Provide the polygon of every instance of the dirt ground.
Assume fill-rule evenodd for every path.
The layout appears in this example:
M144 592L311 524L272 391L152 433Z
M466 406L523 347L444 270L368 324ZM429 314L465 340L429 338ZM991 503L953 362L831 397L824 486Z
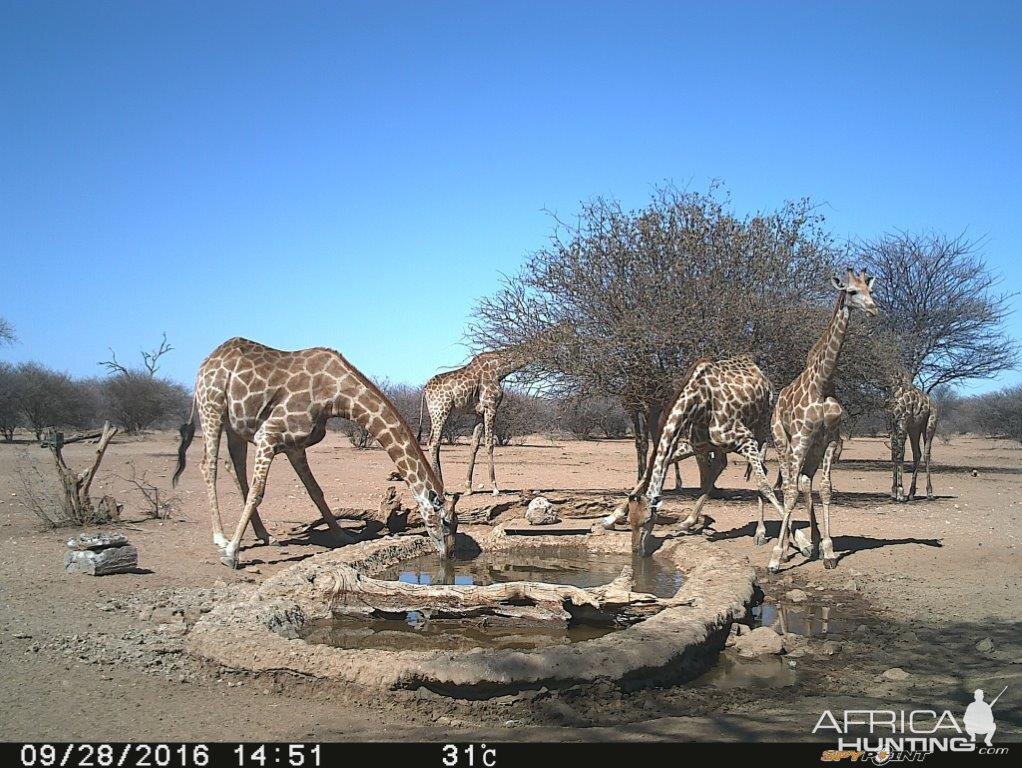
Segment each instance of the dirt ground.
M63 559L68 530L45 530L26 508L17 468L34 464L49 472L49 452L34 445L0 445L0 739L173 740L493 739L508 740L675 739L701 740L807 739L822 710L846 708L947 708L961 714L976 688L1006 692L995 708L999 738L1022 737L1022 645L1019 617L1022 606L1022 560L1020 556L1022 451L1010 443L964 438L934 448L935 500L896 504L889 499L891 472L883 439L849 441L835 472L836 493L832 523L839 565L831 572L796 555L776 577L765 573L770 547L753 546L755 498L735 457L720 482L725 498L708 503L712 538L756 564L767 607L790 606L789 623L829 610L830 632L822 638L818 626L790 656L746 661L725 650L715 668L687 684L629 693L607 685L536 691L484 701L456 701L422 689L371 697L283 674L267 677L238 675L197 662L181 652L181 635L212 603L240 594L279 569L332 545L325 532L287 538L287 527L316 518L316 510L286 460L274 462L261 512L284 546L243 548L241 571L228 571L216 558L199 464L201 445L194 443L169 521L142 519L142 499L122 478L135 469L166 489L175 459L177 434L164 433L139 439L118 438L107 454L94 496L110 492L126 505L121 530L139 549L140 572L99 578L64 574ZM497 452L497 474L509 500L520 490L618 494L635 483L631 442L555 442L539 437ZM311 464L333 508L376 510L393 466L383 451L354 451L341 434L333 433L310 453ZM220 473L220 500L229 530L242 504L227 468ZM456 446L443 454L448 486L459 486L467 467L467 446ZM663 511L669 517L693 505L692 488L666 494ZM72 466L84 465L92 446L75 444L64 451ZM463 498L461 512L494 503L488 493ZM682 466L687 483L694 482L697 468L690 462ZM788 594L795 587L809 595L796 605ZM485 459L477 467L477 484L485 475Z

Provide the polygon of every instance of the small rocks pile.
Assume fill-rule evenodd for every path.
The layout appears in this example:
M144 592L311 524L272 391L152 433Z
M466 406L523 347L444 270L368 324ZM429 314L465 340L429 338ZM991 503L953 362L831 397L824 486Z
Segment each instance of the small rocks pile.
M100 534L96 535L84 534L67 540L68 551L65 557L65 568L68 573L79 573L97 576L129 572L135 570L138 565L137 549L131 545L123 534Z

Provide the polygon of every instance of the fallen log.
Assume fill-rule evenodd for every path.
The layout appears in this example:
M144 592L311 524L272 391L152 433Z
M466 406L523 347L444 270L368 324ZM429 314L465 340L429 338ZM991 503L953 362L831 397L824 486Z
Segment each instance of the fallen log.
M482 626L537 626L553 624L564 626L574 622L626 625L637 622L671 605L689 604L684 601L635 592L631 567L625 567L620 576L605 586L589 588L534 582L510 582L487 585L424 585L374 579L346 565L336 565L329 574L323 574L316 579L315 588L328 603L333 614L391 617L417 612L436 620L448 620L478 624Z

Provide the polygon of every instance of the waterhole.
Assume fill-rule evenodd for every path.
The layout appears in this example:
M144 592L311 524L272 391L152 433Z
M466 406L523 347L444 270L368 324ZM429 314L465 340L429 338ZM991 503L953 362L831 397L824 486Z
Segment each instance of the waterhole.
M656 558L633 558L630 554L589 552L580 548L537 547L526 550L487 552L461 556L443 563L433 554L407 560L371 576L378 579L420 584L486 585L514 581L531 581L588 588L606 584L618 577L625 566L632 566L636 592L647 592L662 597L672 597L683 584L683 574L672 566L658 562ZM574 624L565 627L492 627L464 626L453 620L436 621L419 612L409 612L402 618L363 619L358 617L341 616L308 623L301 635L307 641L346 649L371 648L386 650L465 650L479 647L509 650L529 650L559 644L585 641L616 631L617 627Z

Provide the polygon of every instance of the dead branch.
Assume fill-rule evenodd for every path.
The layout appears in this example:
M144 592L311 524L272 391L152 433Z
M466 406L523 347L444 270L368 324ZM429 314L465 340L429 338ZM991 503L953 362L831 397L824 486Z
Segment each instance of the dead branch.
M568 623L581 620L624 625L634 623L669 606L689 603L671 598L660 598L650 594L633 592L632 568L625 567L620 576L605 586L585 589L573 586L531 582L511 582L481 586L467 585L423 585L373 579L348 566L338 565L332 573L318 578L315 585L329 601L333 613L376 614L424 613L431 619L477 620L492 624Z

